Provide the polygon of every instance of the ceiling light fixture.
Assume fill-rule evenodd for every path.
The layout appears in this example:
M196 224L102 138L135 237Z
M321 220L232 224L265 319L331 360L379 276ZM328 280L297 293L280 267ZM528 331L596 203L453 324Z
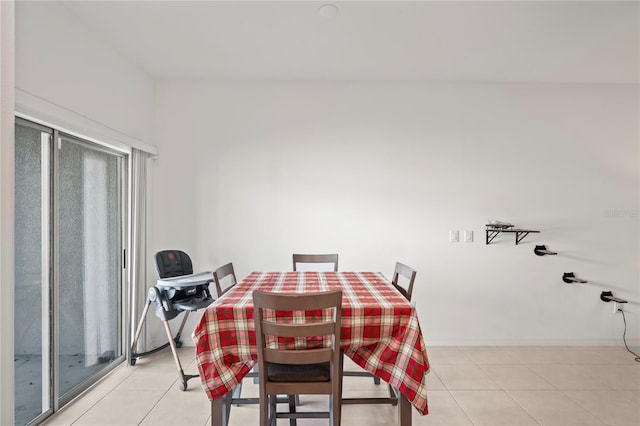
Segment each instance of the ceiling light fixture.
M336 5L332 4L324 4L326 5L322 5L319 9L319 13L322 17L327 19L331 19L337 16L338 14L338 8Z

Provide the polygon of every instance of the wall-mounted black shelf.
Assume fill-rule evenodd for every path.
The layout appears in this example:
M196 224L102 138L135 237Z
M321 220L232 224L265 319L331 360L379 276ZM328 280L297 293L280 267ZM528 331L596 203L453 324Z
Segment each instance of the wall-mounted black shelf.
M503 233L515 233L515 244L518 245L525 237L531 233L539 233L539 230L524 229L518 228L514 228L513 225L507 226L499 226L488 224L486 226L486 245L490 244L495 238L498 234Z

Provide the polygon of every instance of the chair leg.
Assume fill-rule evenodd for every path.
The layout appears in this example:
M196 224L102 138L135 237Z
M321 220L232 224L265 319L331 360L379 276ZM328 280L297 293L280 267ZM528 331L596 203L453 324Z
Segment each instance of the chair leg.
M296 399L297 395L288 395L289 412L291 413L295 413L296 411ZM290 418L290 426L297 426L297 420L294 418Z
M270 426L276 426L277 422L277 395L269 395L270 417Z
M234 399L237 399L241 397L242 387L242 381L240 381L240 383L236 386L232 392L232 395ZM240 406L240 404L235 404L236 406Z
M330 402L329 411L330 409L330 425L335 426L340 426L341 422L342 395L343 385L343 377L342 373L343 369L343 358L341 355L339 362L340 363L339 368L340 373L339 377L335 378L332 384L332 393L329 400Z
M253 378L253 383L257 385L259 382L259 377L258 372L259 374L259 368L257 363L256 363L250 372L255 374Z
M390 385L388 385L389 390L390 398L396 400L391 403L392 406L396 406L400 397L399 394L399 392Z
M341 426L341 400L340 402L341 396L335 398L331 394L329 401L329 417L330 419L329 424L332 426Z
M232 393L228 393L223 397L224 399L223 405L224 403L223 410L224 414L223 415L223 424L224 426L228 426L229 422L231 407L232 397Z
M379 385L381 383L381 379L379 377L375 376L373 376L374 382L374 384Z
M270 404L270 400L268 396L267 395L267 400L265 400L261 399L259 404L260 418L260 426L269 426L269 418Z

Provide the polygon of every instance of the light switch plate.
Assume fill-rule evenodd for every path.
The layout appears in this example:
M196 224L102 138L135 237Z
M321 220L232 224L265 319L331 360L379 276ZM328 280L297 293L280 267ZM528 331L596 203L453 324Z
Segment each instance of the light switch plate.
M473 242L474 233L473 230L465 230L464 233L464 242L469 243Z

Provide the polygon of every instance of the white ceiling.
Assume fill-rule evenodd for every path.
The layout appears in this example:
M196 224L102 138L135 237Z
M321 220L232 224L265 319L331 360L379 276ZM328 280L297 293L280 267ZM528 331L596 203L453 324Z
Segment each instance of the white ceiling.
M383 80L506 81L615 83L639 83L640 55L639 49L640 29L639 2L541 1L405 2L401 1L381 2L360 1L332 2L339 10L334 18L325 18L318 11L327 2L305 1L276 2L216 1L73 1L63 3L78 18L124 55L139 65L156 79L241 80Z

